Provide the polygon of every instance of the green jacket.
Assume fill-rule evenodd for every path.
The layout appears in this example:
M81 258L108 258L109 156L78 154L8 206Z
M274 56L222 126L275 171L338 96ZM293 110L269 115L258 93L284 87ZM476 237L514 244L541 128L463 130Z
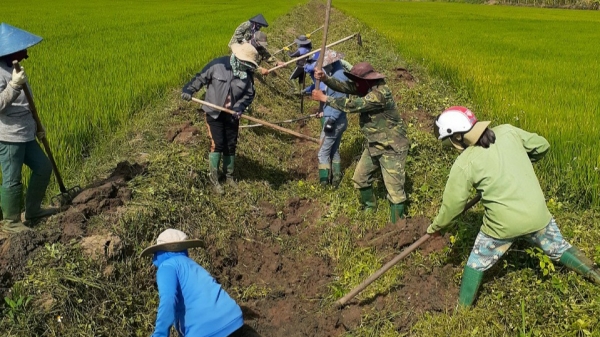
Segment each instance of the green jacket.
M409 145L409 142L406 135L406 129L403 121L399 113L390 88L382 80L378 85L371 88L368 94L363 97L341 98L328 97L327 104L341 111L348 113L359 113L360 127L366 138L371 156L377 156L387 152L398 152L405 151ZM355 95L359 94L355 83L351 81L342 82L332 77L328 77L324 83L329 87L335 91Z
M545 227L551 219L551 215L546 205L545 198L531 163L540 159L546 154L550 146L546 139L540 136L506 124L492 128L496 136L496 142L487 149L479 146L470 146L461 153L453 165L444 191L442 205L438 214L427 232L433 233L449 225L453 219L461 213L471 194L471 189L475 188L482 196L482 203L485 209L481 231L489 236L499 239L508 239L535 232Z

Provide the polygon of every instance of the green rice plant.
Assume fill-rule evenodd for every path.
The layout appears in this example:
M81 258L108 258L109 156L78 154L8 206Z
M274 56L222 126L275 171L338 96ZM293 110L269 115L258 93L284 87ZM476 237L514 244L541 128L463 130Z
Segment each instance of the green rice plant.
M7 6L3 10L3 21L45 38L40 44L29 49L30 58L22 62L28 73L38 109L60 169L65 171L65 180L74 179L69 173L78 169L97 139L104 134L113 132L119 126L131 120L132 116L143 107L165 98L169 88L181 87L212 58L230 53L227 45L236 27L258 12L271 21L288 11L296 3L288 1L274 1L260 0L249 3L242 1L157 1L93 0L89 1L61 0L46 2L26 0L15 6Z
M363 21L397 43L397 49L410 60L425 65L432 73L441 76L456 86L466 88L475 104L474 109L480 119L490 119L496 124L508 123L541 134L550 141L552 148L546 159L539 163L539 175L545 188L555 195L585 205L600 204L600 150L598 116L600 109L600 64L597 60L600 50L600 45L592 42L600 39L600 15L596 12L497 6L487 6L453 3L415 3L379 0L338 0L336 6ZM448 104L465 104L459 100Z

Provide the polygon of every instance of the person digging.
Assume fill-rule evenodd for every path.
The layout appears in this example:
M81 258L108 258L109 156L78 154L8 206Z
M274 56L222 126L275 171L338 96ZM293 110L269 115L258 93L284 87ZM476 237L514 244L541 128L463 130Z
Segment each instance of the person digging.
M188 248L202 247L202 242L198 240L190 240L184 232L176 229L167 229L159 235L155 244L143 250L139 257L152 256L152 263L158 268L156 274L159 296L159 301L154 332L151 337L170 337L170 330L173 325L180 336L201 337L239 337L244 336L243 327L244 323L241 308L215 280L206 270L188 256Z
M23 189L21 170L24 164L31 169L31 173L25 198L25 223L32 223L42 218L55 214L58 210L54 208L43 209L41 205L52 173L52 165L36 140L45 137L45 130L38 130L23 89L27 82L27 75L23 69L19 72L13 69L13 61L21 61L28 58L28 49L40 42L41 38L21 29L2 23L0 27L0 163L2 170L2 185L0 193L0 201L3 219L2 230L11 233L31 230L21 222L21 208Z
M405 176L405 163L410 143L406 134L406 128L398 110L391 91L384 80L385 76L375 71L369 62L360 62L352 67L350 72L343 72L349 80L343 81L327 76L322 69L315 69L315 78L322 81L330 88L335 91L357 96L349 98L342 97L338 98L326 96L321 90L313 90L312 95L313 99L327 104L333 108L349 113L359 113L359 123L366 140L363 152L356 168L352 179L355 187L360 191L361 202L365 211L372 211L376 209L377 204L372 185L375 172L380 168L387 193L387 197L390 203L390 222L395 223L400 219L404 218L404 204L406 197L404 190Z
M229 48L230 47L235 44L249 43L253 37L254 34L259 31L263 27L268 27L268 23L262 14L259 14L242 23L237 27L233 35L228 44Z
M466 107L457 106L446 109L437 119L434 128L435 134L444 144L461 152L452 167L446 184L439 213L427 230L428 234L439 235L439 231L450 225L453 219L462 212L474 187L480 195L484 210L483 224L477 236L472 250L464 269L458 302L462 306L471 306L474 301L485 271L494 265L509 248L516 239L522 238L540 247L553 261L557 261L600 285L600 273L591 260L585 257L583 253L564 239L552 215L547 208L545 198L533 168L532 164L545 156L550 147L548 141L543 137L506 124L490 128L488 121L478 121L474 114Z
M203 87L206 87L206 93L205 100L210 103L236 111L234 116L216 109L203 105L210 143L209 164L209 178L217 194L223 194L224 190L219 181L219 164L223 157L223 171L226 177L226 184L232 187L238 186L233 178L235 163L235 153L238 141L239 127L239 120L246 109L252 102L255 96L253 73L258 67L256 60L258 55L256 49L249 43L231 45L232 52L231 56L224 56L213 60L208 64L189 82L183 87L181 97L185 100L190 101L193 95Z
M259 56L255 62L260 65L262 61L264 61L270 64L275 64L276 66L280 66L284 64L284 62L278 60L269 53L268 48L268 43L266 34L261 31L258 31L253 34L252 40L251 38L250 42L257 51ZM269 71L265 68L258 66L257 72L264 76L268 75Z
M305 77L304 66L307 62L306 58L296 61L296 68L292 73L289 79L293 84L295 88L294 94L302 95L302 87ZM292 52L286 47L282 49L288 52L288 56L291 58L296 58L304 55L308 53L312 50L312 41L305 35L300 35L293 41L297 44L297 49Z

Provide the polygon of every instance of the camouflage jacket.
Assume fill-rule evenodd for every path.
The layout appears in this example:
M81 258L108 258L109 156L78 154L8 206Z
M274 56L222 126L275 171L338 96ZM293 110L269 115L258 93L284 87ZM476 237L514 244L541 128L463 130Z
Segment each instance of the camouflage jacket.
M360 113L359 119L361 128L367 140L369 152L373 156L381 155L387 152L399 152L406 149L409 144L406 133L406 128L401 118L389 87L382 81L377 85L372 87L367 95L363 97L339 98L328 97L327 103L331 106L347 113ZM358 94L357 85L351 81L342 82L330 76L324 83L330 88L336 91L354 95Z
M228 45L229 47L233 44L238 43L243 43L244 41L249 42L251 39L254 32L252 30L252 24L249 20L245 22L241 23L236 29Z

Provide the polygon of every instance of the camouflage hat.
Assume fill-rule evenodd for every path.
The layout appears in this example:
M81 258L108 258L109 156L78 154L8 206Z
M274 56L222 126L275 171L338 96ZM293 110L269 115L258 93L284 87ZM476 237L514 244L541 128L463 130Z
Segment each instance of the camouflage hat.
M331 64L344 58L345 55L343 53L337 52L333 50L328 49L325 51L325 55L324 57L322 66L325 67Z
M294 42L298 45L307 45L311 43L311 40L306 37L306 35L300 35L299 37L294 40Z
M268 46L266 34L261 31L258 31L254 33L253 39L256 44L257 45L265 48Z
M266 27L268 27L269 26L266 20L262 14L259 14L249 19L249 21L260 25Z
M41 37L34 35L26 31L12 26L5 23L0 23L0 57L12 54L22 50L24 50L42 41Z
M344 73L349 79L354 80L374 80L386 78L383 74L376 72L370 63L366 62L360 62L353 66L350 72L344 71Z

